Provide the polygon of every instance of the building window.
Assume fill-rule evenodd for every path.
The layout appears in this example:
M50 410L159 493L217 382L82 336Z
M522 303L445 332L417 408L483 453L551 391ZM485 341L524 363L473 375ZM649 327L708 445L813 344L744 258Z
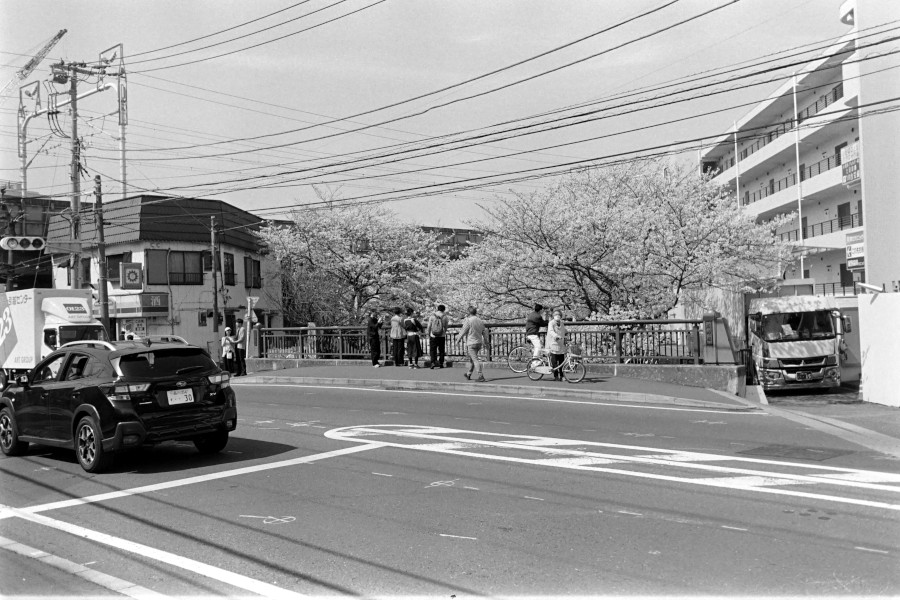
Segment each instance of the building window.
M206 250L202 252L202 267L204 272L212 272L212 251ZM221 259L219 255L217 255L217 265L216 271L221 273Z
M168 250L145 250L145 258L146 280L148 285L168 285L168 262L167 260Z
M84 288L88 287L92 281L91 272L91 265L92 259L89 257L81 259L80 272L80 279L81 287Z
M170 251L168 259L169 283L172 285L199 285L203 283L202 261L200 252L194 251Z
M132 253L129 251L121 254L111 255L107 256L107 280L111 283L120 283L120 268L123 263L128 263L132 262Z
M262 288L261 267L260 261L248 257L244 257L245 271L245 287L250 288Z
M224 260L223 283L225 285L235 285L235 270L234 255L229 253L224 253Z

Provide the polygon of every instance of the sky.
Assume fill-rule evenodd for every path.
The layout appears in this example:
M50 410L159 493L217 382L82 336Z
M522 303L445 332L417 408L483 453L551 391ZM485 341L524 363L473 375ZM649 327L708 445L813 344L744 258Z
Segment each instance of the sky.
M431 226L468 227L487 217L484 211L511 194L537 194L571 169L648 152L650 148L679 151L672 160L696 161L697 145L676 142L718 136L779 84L789 71L752 75L751 63L773 64L793 49L805 49L847 32L838 15L842 0L500 0L427 2L420 0L82 0L0 0L0 80L5 85L38 49L62 28L68 31L29 78L14 85L0 104L0 180L20 181L21 159L17 156L19 85L41 85L42 108L47 108L52 92L67 100L69 85L49 84L51 65L58 62L96 64L102 53L121 44L127 85L125 187L122 182L115 88L79 100L77 128L82 144L82 191L91 191L95 174L103 178L104 202L141 193L220 199L266 219L279 219L329 200L332 204L381 202L404 220ZM70 112L65 106L52 123L46 114L29 120L27 132L28 189L65 199L71 193L70 170L72 152ZM97 75L80 76L78 94L97 88ZM751 75L736 82L734 74Z

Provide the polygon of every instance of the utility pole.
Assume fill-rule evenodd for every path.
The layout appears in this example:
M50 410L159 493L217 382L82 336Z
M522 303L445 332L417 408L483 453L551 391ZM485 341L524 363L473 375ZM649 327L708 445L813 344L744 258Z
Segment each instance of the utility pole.
M72 156L70 177L72 185L72 192L71 207L72 211L71 234L71 239L76 242L80 240L80 213L81 207L80 196L81 192L80 183L81 164L80 159L80 143L77 125L78 118L77 107L77 67L70 64L68 68L73 72L69 75L72 131ZM73 254L72 289L81 289L81 255L79 251Z
M101 321L108 335L110 334L109 307L107 284L108 275L107 268L107 262L105 248L105 238L103 217L101 179L101 175L96 175L94 181L95 185L94 189L95 201L94 211L95 221L98 237L99 287L99 300L101 307Z
M218 309L217 274L217 267L218 257L216 251L215 216L210 215L211 223L211 263L212 279L213 301L213 332L217 334L219 330L218 325L219 310Z

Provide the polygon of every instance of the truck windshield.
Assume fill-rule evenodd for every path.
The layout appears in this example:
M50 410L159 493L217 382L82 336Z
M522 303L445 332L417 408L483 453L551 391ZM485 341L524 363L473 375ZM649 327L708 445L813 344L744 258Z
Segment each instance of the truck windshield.
M812 312L797 312L762 315L761 326L762 339L769 342L823 339L833 338L835 333L830 311L816 311Z
M100 325L66 325L59 327L59 338L58 343L61 345L72 341L91 340L98 340L109 341L104 328Z

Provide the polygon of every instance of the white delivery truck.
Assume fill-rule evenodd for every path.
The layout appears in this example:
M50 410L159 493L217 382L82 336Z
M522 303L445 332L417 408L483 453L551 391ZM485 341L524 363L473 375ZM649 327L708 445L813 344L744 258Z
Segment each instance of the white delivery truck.
M752 359L760 383L765 390L840 387L842 362L846 359L846 346L844 335L851 331L850 318L842 315L834 298L814 296L791 296L753 299L750 302L748 318L748 336Z
M79 340L108 340L108 335L100 322L93 317L91 290L23 289L0 293L0 390L16 376L32 368L44 357L64 343Z

